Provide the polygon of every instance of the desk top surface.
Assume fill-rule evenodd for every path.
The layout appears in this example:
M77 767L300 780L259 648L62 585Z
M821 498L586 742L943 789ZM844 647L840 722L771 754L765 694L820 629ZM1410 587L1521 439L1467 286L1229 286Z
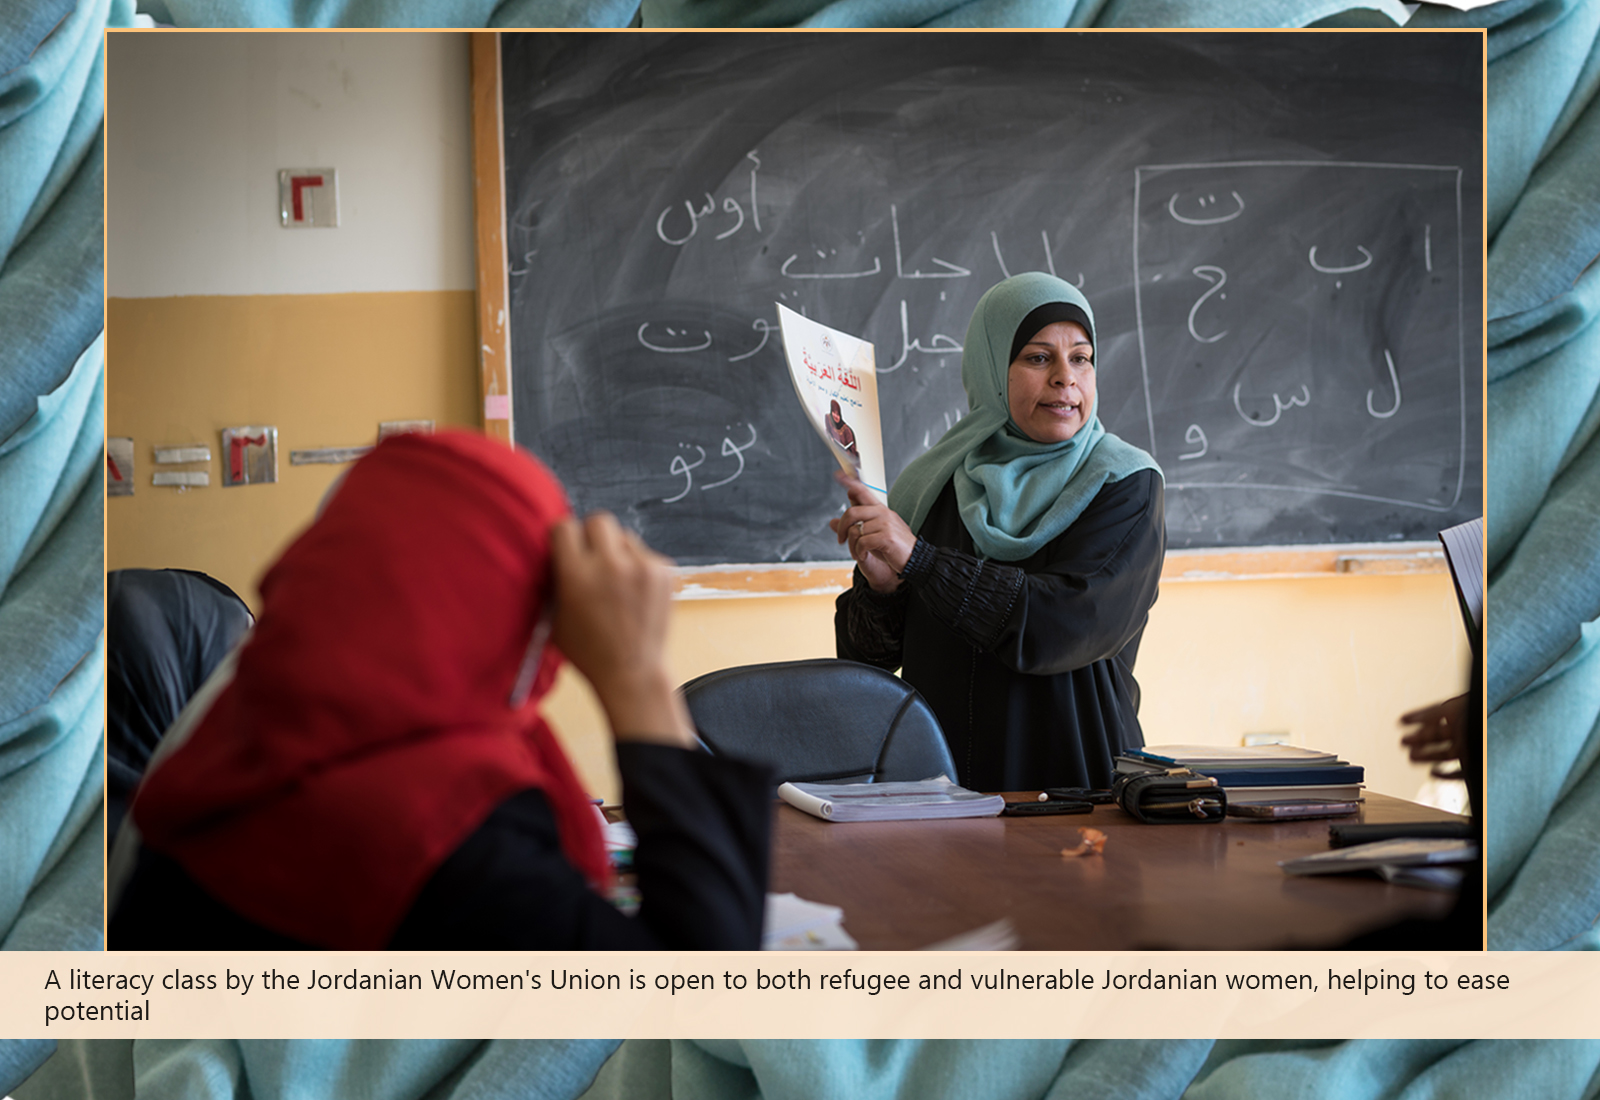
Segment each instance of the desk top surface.
M1326 850L1329 819L1265 823L1231 818L1219 825L1150 825L1140 823L1116 806L1097 806L1092 814L897 822L826 823L780 802L775 811L771 889L843 908L845 928L863 949L915 949L938 943L1009 916L1025 949L1081 950L1326 948L1405 917L1443 917L1455 900L1451 893L1388 884L1370 875L1290 876L1280 869L1277 861ZM1446 820L1454 815L1400 799L1368 792L1360 816L1331 819L1335 823ZM1084 826L1101 829L1109 838L1101 855L1063 859L1061 849L1076 845Z

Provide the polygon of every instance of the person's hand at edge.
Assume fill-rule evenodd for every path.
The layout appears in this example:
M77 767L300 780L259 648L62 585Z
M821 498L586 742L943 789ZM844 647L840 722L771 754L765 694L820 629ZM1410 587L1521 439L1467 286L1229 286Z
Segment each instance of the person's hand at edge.
M1465 731L1469 696L1465 694L1403 714L1400 723L1420 727L1402 736L1401 744L1408 749L1411 761L1421 763L1457 759L1461 758L1462 740Z

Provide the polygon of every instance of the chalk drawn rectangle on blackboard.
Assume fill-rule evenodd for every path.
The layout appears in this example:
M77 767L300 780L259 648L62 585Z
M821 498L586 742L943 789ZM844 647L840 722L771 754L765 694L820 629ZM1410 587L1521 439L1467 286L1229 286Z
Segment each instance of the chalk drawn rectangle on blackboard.
M1135 168L1133 239L1136 323L1150 449L1166 470L1168 490L1237 490L1313 494L1447 513L1461 502L1469 451L1461 168L1451 165L1286 160L1144 165ZM1181 405L1162 400L1175 387L1189 396Z

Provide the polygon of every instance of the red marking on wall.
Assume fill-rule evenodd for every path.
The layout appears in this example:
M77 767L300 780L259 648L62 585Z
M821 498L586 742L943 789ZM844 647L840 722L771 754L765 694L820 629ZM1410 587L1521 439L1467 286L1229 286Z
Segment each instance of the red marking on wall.
M231 482L238 485L243 479L243 453L246 446L263 446L266 442L266 434L254 437L244 436L235 436L230 439L230 464Z
M292 220L297 222L304 221L302 191L308 187L323 187L323 178L320 174L313 176L291 176L290 180L292 192Z
M113 457L108 453L106 456L107 465L113 480L119 482L125 480Z

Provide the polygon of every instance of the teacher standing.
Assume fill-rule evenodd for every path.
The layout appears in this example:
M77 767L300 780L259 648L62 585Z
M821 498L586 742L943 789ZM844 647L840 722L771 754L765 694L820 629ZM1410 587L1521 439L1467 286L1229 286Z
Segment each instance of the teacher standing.
M971 411L894 481L886 508L860 482L842 476L851 505L831 526L857 563L852 586L836 602L838 656L901 671L939 717L963 784L978 790L1022 790L1053 786L1109 786L1116 754L1143 744L1133 668L1149 609L1155 600L1165 547L1162 475L1152 456L1105 431L1098 418L1095 318L1080 291L1054 276L1029 272L1000 282L981 297L968 329L961 369Z

